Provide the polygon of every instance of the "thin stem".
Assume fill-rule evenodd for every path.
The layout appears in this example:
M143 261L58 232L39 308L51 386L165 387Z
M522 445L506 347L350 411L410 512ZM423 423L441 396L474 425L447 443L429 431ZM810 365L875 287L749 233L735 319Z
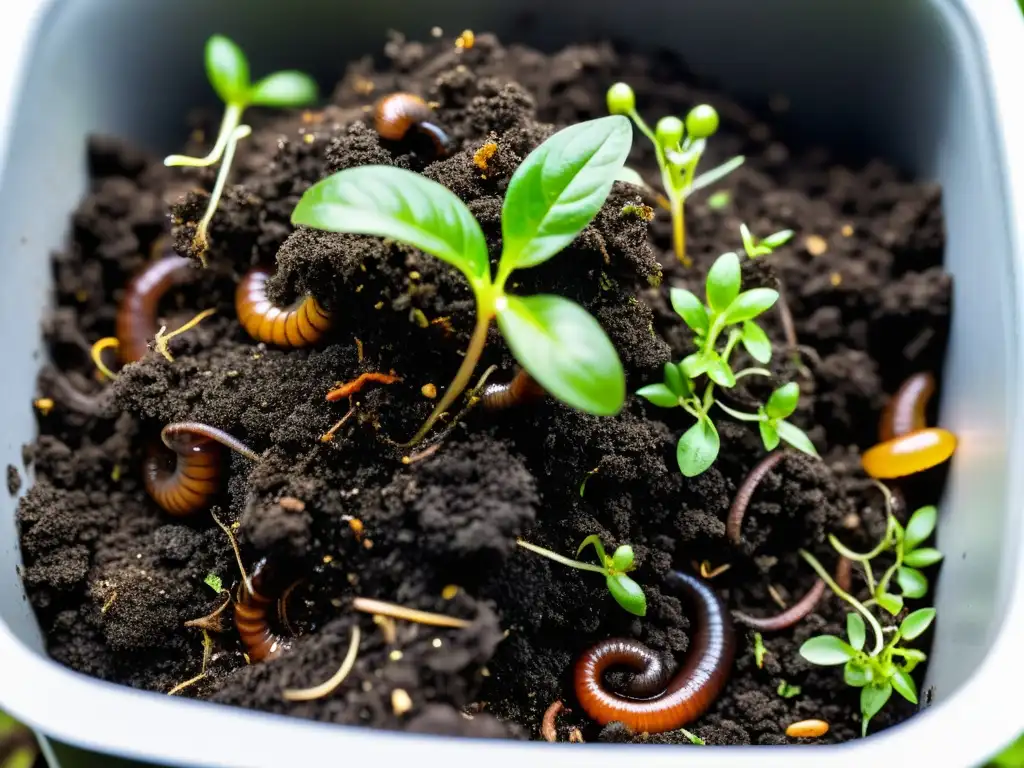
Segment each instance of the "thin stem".
M868 588L869 593L873 595L875 592L875 581L872 569L869 562L866 561L861 564L864 572L866 584Z
M687 267L692 266L692 262L686 254L686 239L684 215L684 201L681 195L673 194L670 198L673 227L673 238L675 254L682 264Z
M529 543L521 539L517 539L517 544L522 547L535 553L553 560L569 567L599 573L603 575L607 575L605 569L596 565L575 560L565 557L547 549Z
M251 134L251 127L247 125L240 125L231 134L224 151L224 156L208 203L207 210L197 226L193 240L194 248L204 267L208 264L205 254L208 246L207 230L211 222L224 189L238 141Z
M312 701L325 697L338 688L348 675L353 667L358 653L360 638L360 631L358 625L354 625L351 629L351 638L349 647L340 667L327 681L307 689L285 689L282 693L282 698L289 701Z
M448 389L433 411L411 440L401 446L411 447L422 441L441 415L465 389L471 378L486 343L488 331L493 313L491 307L486 310L478 304L477 321L462 363Z
M722 360L727 363L738 342L739 342L742 336L742 331L734 328L729 334L726 345L721 356Z
M768 377L770 378L773 374L771 372L763 368L753 367L744 369L734 374L734 378L738 380L747 376L752 376L752 375Z
M627 113L634 122L639 130L651 141L654 146L659 157L659 164L663 164L663 158L660 146L654 133L649 127L637 111L634 109Z
M881 626L878 621L863 604L840 587L812 554L800 548L799 553L815 571L820 578L829 586L836 595L852 606L862 614L874 631L876 640L874 649L870 656L877 656L882 650L884 646L884 640Z
M759 422L764 420L759 414L748 414L733 409L725 405L719 401L715 401L716 405L737 420L751 422Z
M212 165L218 161L226 148L228 140L240 121L246 105L233 103L227 105L219 131L217 140L209 154L202 158L197 158L184 155L170 155L164 159L164 166L206 167Z
M683 400L680 404L682 408L695 418L701 420L702 414L699 409L700 405L700 401L694 397L692 402L690 400ZM696 406L692 403L696 401Z

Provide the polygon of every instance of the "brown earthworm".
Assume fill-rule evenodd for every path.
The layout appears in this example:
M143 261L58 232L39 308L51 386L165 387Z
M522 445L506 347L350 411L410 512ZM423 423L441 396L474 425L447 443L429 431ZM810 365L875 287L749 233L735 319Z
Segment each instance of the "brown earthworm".
M768 455L751 470L739 488L731 506L726 521L726 536L734 544L739 544L741 540L741 527L748 506L754 492L766 474L770 471L784 458L784 452L778 451Z
M276 603L276 598L265 594L268 590L268 567L266 557L257 563L249 580L249 586L244 583L239 586L237 599L234 606L234 614L235 624L250 660L256 662L276 657L291 646L287 639L272 631L269 621L270 608Z
M118 355L121 363L126 364L141 359L148 352L148 343L157 333L157 314L160 301L171 287L188 282L193 274L190 259L173 254L164 256L153 261L140 271L128 284L116 314L116 336L118 340Z
M879 424L879 442L884 442L927 427L926 410L929 401L935 390L935 378L930 372L913 374L905 380L885 406Z
M824 580L818 578L812 587L801 599L785 610L773 616L761 618L756 617L740 612L733 612L734 618L739 622L754 629L762 631L776 631L788 628L799 622L811 613L823 596L827 586ZM849 591L851 575L851 561L841 556L836 566L835 579L838 585L845 591Z
M533 377L523 369L519 369L515 376L507 383L490 383L486 385L481 394L480 401L484 408L490 410L502 410L543 398L547 393Z
M445 156L450 152L451 142L448 134L433 121L434 115L429 105L420 97L410 93L400 92L383 97L376 105L374 118L375 128L381 137L389 140L398 141L403 139L411 128L415 128L432 140L438 155Z
M236 290L235 301L237 315L240 323L253 339L276 346L297 348L315 344L331 326L331 314L322 307L313 296L309 295L289 308L281 308L272 303L267 296L266 284L272 272L264 267L254 267L243 277Z

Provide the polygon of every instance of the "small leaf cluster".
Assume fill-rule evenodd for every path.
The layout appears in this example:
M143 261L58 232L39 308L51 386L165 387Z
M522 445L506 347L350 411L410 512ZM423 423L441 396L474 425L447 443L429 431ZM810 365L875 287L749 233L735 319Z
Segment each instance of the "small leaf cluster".
M502 248L496 275L492 275L487 244L483 232L467 206L446 187L406 170L387 166L365 166L343 170L315 184L304 193L292 215L292 223L330 231L390 238L413 246L456 267L464 274L477 299L477 349L472 343L461 370L436 412L444 409L465 385L486 339L487 323L494 317L515 359L549 394L575 408L596 415L613 415L622 408L625 398L625 373L612 343L594 317L576 303L557 295L514 296L504 290L512 271L541 265L568 246L599 212L631 148L632 131L627 118L612 116L580 123L558 131L530 153L511 177L502 208Z
M864 621L858 613L847 613L847 642L834 635L823 635L810 638L801 647L799 653L810 662L822 666L843 665L844 681L849 686L861 689L860 703L862 718L862 736L866 736L869 721L882 709L894 690L913 705L918 703L917 687L911 675L915 667L927 658L925 653L917 649L904 647L900 642L913 640L922 634L933 623L936 613L935 608L922 608L907 615L878 655L870 655L864 651L867 633Z
M717 457L720 445L718 432L710 413L714 405L738 420L757 423L766 449L772 451L783 441L808 454L817 455L815 448L804 432L787 420L797 408L800 393L798 384L791 382L776 389L756 413L743 413L725 405L715 398L715 386L731 390L738 380L749 375L771 376L764 368L748 368L734 373L729 358L740 344L754 360L764 365L772 358L772 346L766 334L754 320L774 305L780 296L774 289L758 288L741 291L741 271L739 257L734 253L725 253L717 259L706 277L705 302L688 290L673 287L669 293L672 307L694 334L696 350L678 363L668 362L664 365L662 382L642 387L637 393L656 406L666 408L681 407L697 420L682 436L677 446L677 461L683 476L693 477L707 470ZM705 377L703 391L699 391L700 377Z
M742 223L740 227L741 236L746 254L752 259L772 254L776 249L790 241L795 233L788 229L778 231L760 240L753 236L746 224Z
M598 557L599 565L571 559L520 539L516 542L521 547L572 568L600 573L605 576L607 588L614 600L625 610L634 615L642 617L646 615L646 597L641 587L627 574L636 568L635 558L632 546L628 544L619 545L611 556L608 556L598 534L594 534L585 538L578 547L576 554L577 558L587 546L593 546Z

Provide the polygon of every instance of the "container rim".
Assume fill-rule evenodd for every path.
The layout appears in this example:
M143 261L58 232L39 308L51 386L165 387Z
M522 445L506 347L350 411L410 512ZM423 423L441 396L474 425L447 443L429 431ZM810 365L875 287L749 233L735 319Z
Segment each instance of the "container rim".
M592 765L595 748L606 759L637 752L629 745L573 745L570 749L538 742L499 741L416 735L321 723L192 700L179 700L91 678L64 667L25 646L0 621L0 697L5 710L47 736L92 751L163 764L236 766L240 767L293 765L298 744L304 754L373 754L376 763L397 764L412 757L421 764L466 765L486 748L488 762L495 768L521 768L525 761L556 761L565 768ZM976 765L1010 742L1024 727L1024 719L1016 709L1000 703L1009 692L1024 685L1024 657L1018 646L1024 631L1024 475L1010 476L1007 496L1016 507L1006 544L1014 570L1008 595L1009 609L988 654L972 677L951 698L921 712L906 723L865 739L812 750L788 750L784 759L795 768L819 765L825 749L831 766L857 766L911 756L924 745L940 745L946 765ZM945 3L975 41L995 113L987 131L1004 169L1017 169L1017 175L1003 173L1002 182L1010 216L1014 306L1024 308L1024 142L1010 140L1024 135L1024 95L1014 78L996 76L1020 70L1020 52L1024 47L1024 20L1014 0L931 0ZM27 54L45 18L68 0L24 0L4 10L3 44L0 48L0 173L7 155L10 117L23 88ZM708 766L760 766L775 747L713 747L685 753L689 763ZM1014 406L1011 416L1010 466L1024 464L1024 409ZM649 745L642 750L646 766L677 766L678 747ZM1021 381L1024 336L1017 336L1011 381ZM205 733L232 734L230 745L214 752Z

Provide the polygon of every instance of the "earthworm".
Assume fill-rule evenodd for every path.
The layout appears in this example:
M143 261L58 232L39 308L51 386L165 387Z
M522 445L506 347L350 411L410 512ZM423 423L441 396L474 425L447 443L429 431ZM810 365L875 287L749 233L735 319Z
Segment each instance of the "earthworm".
M819 578L808 592L797 602L785 610L773 616L761 618L756 617L740 612L733 612L734 618L739 622L754 629L764 631L776 631L788 628L799 622L811 613L824 595L827 586L824 580ZM838 585L845 591L849 591L851 574L851 561L841 556L836 566L835 579Z
M729 511L726 522L726 531L727 537L733 544L739 544L741 540L741 527L748 506L754 492L766 474L770 471L784 458L784 452L778 451L768 455L752 469L740 486L737 492Z
M555 700L546 710L542 718L541 733L546 741L553 743L557 741L556 717L563 711L564 706L561 700Z
M434 114L428 104L420 97L410 93L398 92L384 97L377 103L374 116L375 128L381 137L389 140L398 141L403 139L411 128L415 127L418 131L428 136L432 141L439 156L445 156L450 152L451 141L447 133L434 122Z
M118 355L121 363L126 364L141 359L148 352L148 342L157 332L157 311L161 299L172 287L188 282L193 274L189 258L173 254L166 255L151 262L132 278L126 288L116 314L116 336L118 340Z
M230 448L255 461L259 460L259 456L238 440L220 429L196 422L179 422L166 425L161 432L162 443L175 454L173 465L168 453L155 445L150 449L143 466L145 487L150 495L164 510L175 516L187 516L206 508L219 489L222 470L222 454L218 443Z
M515 376L507 383L490 383L486 385L481 394L480 401L484 408L490 410L504 410L517 405L534 401L544 397L547 393L536 380L523 369L519 369Z
M885 406L879 423L879 437L881 443L926 427L926 407L935 390L935 378L930 372L913 374L905 380Z
M609 667L623 665L645 673L654 655L647 647L632 639L609 639L600 642L582 655L575 666L575 691L582 707L590 718L602 725L619 720L635 732L659 733L680 728L700 716L718 696L725 684L732 667L735 651L735 639L731 619L717 595L705 584L696 578L674 570L668 576L683 592L695 611L693 624L696 628L684 663L663 692L656 696L644 699L622 696L605 689L602 675Z
M322 307L313 296L309 295L289 308L281 308L272 303L267 296L266 284L272 273L266 268L257 266L250 270L241 280L236 290L235 303L238 320L253 339L278 346L296 348L315 344L331 326L331 314Z
M276 597L266 596L269 567L264 557L256 565L249 580L248 587L244 582L239 586L237 599L234 606L234 620L240 637L247 650L250 661L257 662L276 657L291 646L289 641L271 630L269 622L270 607L276 603Z

